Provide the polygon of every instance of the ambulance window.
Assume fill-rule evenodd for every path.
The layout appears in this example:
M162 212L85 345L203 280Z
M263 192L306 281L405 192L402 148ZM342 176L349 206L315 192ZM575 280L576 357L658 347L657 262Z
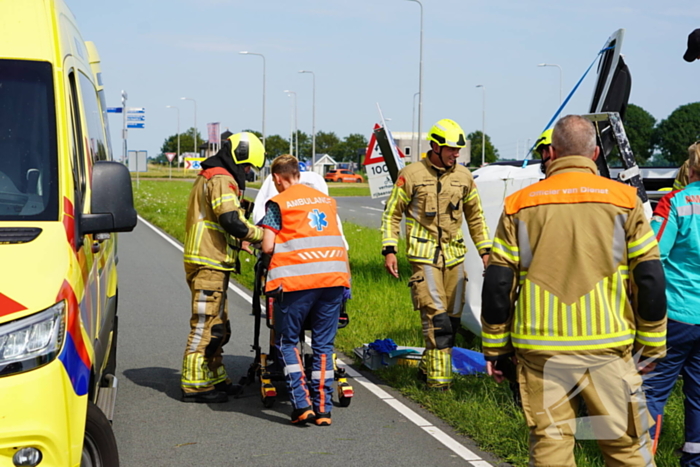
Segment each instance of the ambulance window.
M71 113L73 122L74 139L73 156L72 166L73 164L73 177L79 199L76 199L76 208L82 213L83 203L86 187L85 164L84 145L82 144L83 138L83 134L80 116L75 77L75 72L69 73Z
M58 220L58 176L55 102L51 64L46 62L0 59L0 221L25 221L29 220L48 221Z
M91 164L99 160L108 160L108 155L104 134L102 121L102 116L98 102L97 94L93 83L84 74L80 73L79 76L81 97L87 125L87 138L89 157L88 161Z

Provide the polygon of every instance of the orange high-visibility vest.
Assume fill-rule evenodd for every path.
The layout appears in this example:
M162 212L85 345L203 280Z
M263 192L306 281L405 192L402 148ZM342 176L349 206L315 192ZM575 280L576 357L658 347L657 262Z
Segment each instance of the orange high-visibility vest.
M338 286L350 287L347 251L337 223L336 204L333 199L319 191L302 184L295 184L270 200L279 205L282 221L282 227L275 239L275 249L269 266L265 292L275 291L279 288L287 292Z

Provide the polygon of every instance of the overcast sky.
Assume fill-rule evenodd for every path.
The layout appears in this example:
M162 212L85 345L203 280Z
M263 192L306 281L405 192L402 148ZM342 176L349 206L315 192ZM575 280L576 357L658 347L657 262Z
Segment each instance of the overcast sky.
M180 97L196 98L198 128L206 139L206 122L217 122L234 132L247 128L262 130L262 58L238 54L244 50L264 54L266 61L266 133L289 137L292 101L283 90L297 91L299 130L312 132L312 75L297 73L302 69L314 71L316 80L316 130L334 132L341 138L353 132L368 136L379 117L376 104L380 104L392 131L412 131L413 98L419 83L420 6L407 0L124 0L118 1L66 0L77 18L85 40L95 41L100 53L108 106L120 106L120 90L128 91L128 106L146 107L147 129L129 131L129 149L145 150L155 158L165 138L176 133L177 112L165 105L179 106L181 132L194 125L194 104ZM559 104L559 69L536 65L545 62L562 66L565 97L608 38L618 28L626 29L622 50L631 72L633 85L630 101L648 110L659 121L680 105L700 100L700 62L688 63L682 60L689 32L700 27L700 2L693 0L654 1L648 0L588 0L584 2L541 0L423 0L423 132L440 118L453 118L468 132L482 128L482 90L475 85L486 85L486 131L503 157L511 158L536 138ZM564 112L585 113L589 106L595 75L593 69ZM114 154L121 157L121 117L111 115Z

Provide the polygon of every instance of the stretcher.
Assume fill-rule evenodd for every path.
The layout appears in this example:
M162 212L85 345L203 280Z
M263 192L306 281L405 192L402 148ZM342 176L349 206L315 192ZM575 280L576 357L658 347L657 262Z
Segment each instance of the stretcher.
M254 336L252 348L255 354L253 362L250 366L247 373L239 382L242 386L250 386L257 380L260 385L260 396L264 407L270 408L275 404L278 394L275 382L285 382L284 370L276 345L274 322L276 304L274 296L264 296L263 292L269 263L269 255L260 254L256 262L253 293L252 310L254 317ZM340 407L348 407L354 395L354 391L348 380L345 368L338 366L335 353L333 354L334 370L334 378L336 385L335 393ZM304 363L305 376L307 380L311 380L312 364L312 353L306 350L308 346L305 341L307 326L300 337L299 351ZM263 316L262 303L263 299L265 306L264 320L269 331L268 351L264 354L260 340L260 334L262 330ZM345 300L343 302L338 325L338 329L346 327L349 323L349 318L345 310Z

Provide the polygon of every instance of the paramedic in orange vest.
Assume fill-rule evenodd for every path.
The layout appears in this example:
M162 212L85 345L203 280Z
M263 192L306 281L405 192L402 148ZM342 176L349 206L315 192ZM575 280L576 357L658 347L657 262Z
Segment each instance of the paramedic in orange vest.
M299 183L298 159L290 155L280 155L271 165L272 179L279 193L267 203L265 216L260 223L264 230L262 245L263 253L272 254L265 288L266 294L276 296L275 319L275 330L279 338L279 350L284 368L285 377L293 408L291 419L292 424L302 425L312 421L319 426L330 426L334 375L333 358L333 345L343 298L344 289L350 287L350 275L346 249L337 222L336 201L319 191ZM312 375L310 383L305 380L304 365L297 347L306 324L312 332Z
M239 273L240 266L238 256L240 250L249 251L245 242L257 243L262 240L262 229L249 223L240 204L240 193L245 187L245 172L252 166L260 168L264 163L264 146L253 133L243 132L230 136L219 152L202 163L202 168L193 185L188 202L184 259L186 276L192 295L190 324L191 328L184 356L181 382L183 402L213 403L226 402L229 395L236 395L242 387L231 382L222 363L222 347L229 339L231 332L226 297L231 273Z

